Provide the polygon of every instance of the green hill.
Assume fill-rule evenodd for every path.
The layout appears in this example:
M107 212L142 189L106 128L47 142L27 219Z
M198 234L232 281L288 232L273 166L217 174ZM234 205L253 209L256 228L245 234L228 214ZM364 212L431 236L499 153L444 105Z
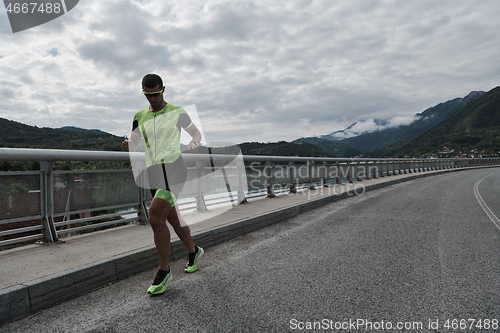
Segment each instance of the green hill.
M425 155L456 156L483 155L489 156L494 155L498 155L500 151L500 87L496 87L487 93L469 103L437 126L431 129L421 136L407 143L390 148L370 151L363 153L363 156L378 157L386 157L393 156L397 157L408 156L415 157Z
M0 118L0 147L15 148L61 149L70 150L90 150L113 151L120 151L122 142L124 138L115 136L111 134L97 130L88 130L72 127L58 129L46 128L39 128L35 126L31 126L14 121ZM113 162L93 161L87 162L67 161L65 162L59 161L55 163L54 168L68 170L126 168L130 165L126 162ZM35 161L33 162L5 161L0 163L0 171L10 171L39 170L39 163Z
M72 127L58 129L46 128L39 128L35 126L31 126L14 121L0 118L0 147L19 148L65 149L74 150L92 150L115 151L121 150L121 143L124 137L118 137L111 134L96 130L88 130Z

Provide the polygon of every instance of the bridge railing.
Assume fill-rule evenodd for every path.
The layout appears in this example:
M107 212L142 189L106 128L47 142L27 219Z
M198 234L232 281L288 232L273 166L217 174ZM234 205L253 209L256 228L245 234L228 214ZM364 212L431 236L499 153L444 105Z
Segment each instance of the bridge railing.
M148 205L151 199L151 192L135 185L132 169L88 170L54 170L54 161L130 161L130 153L124 152L86 151L0 148L0 161L40 161L40 171L0 171L0 249L37 242L56 242L68 236L131 223L146 223ZM234 159L234 155L183 154L188 170L189 183L179 199L180 211L204 211L221 204L220 195L229 192L241 203L260 197L273 197L282 193L291 193L321 186L332 186L400 174L452 168L461 168L473 166L500 165L500 158L404 159L361 159L269 156L245 156L235 165L227 167L227 163ZM225 166L228 172L223 175L233 183L244 184L236 189L228 189L226 180L226 186L207 186L202 176Z

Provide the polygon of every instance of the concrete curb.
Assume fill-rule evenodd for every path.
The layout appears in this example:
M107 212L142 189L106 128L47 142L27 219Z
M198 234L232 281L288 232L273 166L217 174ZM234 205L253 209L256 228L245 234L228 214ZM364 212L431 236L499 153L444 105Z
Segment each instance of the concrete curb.
M39 310L53 306L132 275L151 269L157 265L157 255L155 247L152 245L75 268L0 290L0 325ZM358 194L351 191L314 199L292 206L242 219L204 231L193 233L193 238L198 245L207 248L227 241L233 238L288 219L338 200L344 199ZM449 169L425 173L416 173L404 178L392 179L388 176L385 182L363 186L363 193L419 178L437 175L453 171L460 171L486 167L469 167L465 168ZM171 244L171 259L176 260L187 256L187 251L180 240L173 240Z

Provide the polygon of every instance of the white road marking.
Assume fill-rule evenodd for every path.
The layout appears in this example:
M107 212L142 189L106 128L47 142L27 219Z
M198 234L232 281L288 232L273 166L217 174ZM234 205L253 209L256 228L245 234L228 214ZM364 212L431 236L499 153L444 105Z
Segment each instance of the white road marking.
M474 193L479 203L487 215L494 224L500 231L500 221L496 215L495 215L484 201L479 192L478 187L479 189L479 184L485 179L493 175L495 174L484 177L475 183L474 188Z

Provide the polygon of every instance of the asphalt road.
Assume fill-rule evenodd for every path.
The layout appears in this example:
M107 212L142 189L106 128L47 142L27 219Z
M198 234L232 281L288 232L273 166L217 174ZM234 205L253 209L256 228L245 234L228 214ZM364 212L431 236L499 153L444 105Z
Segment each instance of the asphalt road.
M144 294L156 272L151 270L0 327L1 332L295 332L355 331L366 332L388 331L391 327L393 332L500 332L500 225L495 225L495 217L500 217L500 169L483 169L456 172L407 182L333 203L311 212L208 249L200 264L200 270L192 275L183 273L184 260L172 263L174 278L165 294L154 297ZM488 207L492 211L489 217L486 212Z

